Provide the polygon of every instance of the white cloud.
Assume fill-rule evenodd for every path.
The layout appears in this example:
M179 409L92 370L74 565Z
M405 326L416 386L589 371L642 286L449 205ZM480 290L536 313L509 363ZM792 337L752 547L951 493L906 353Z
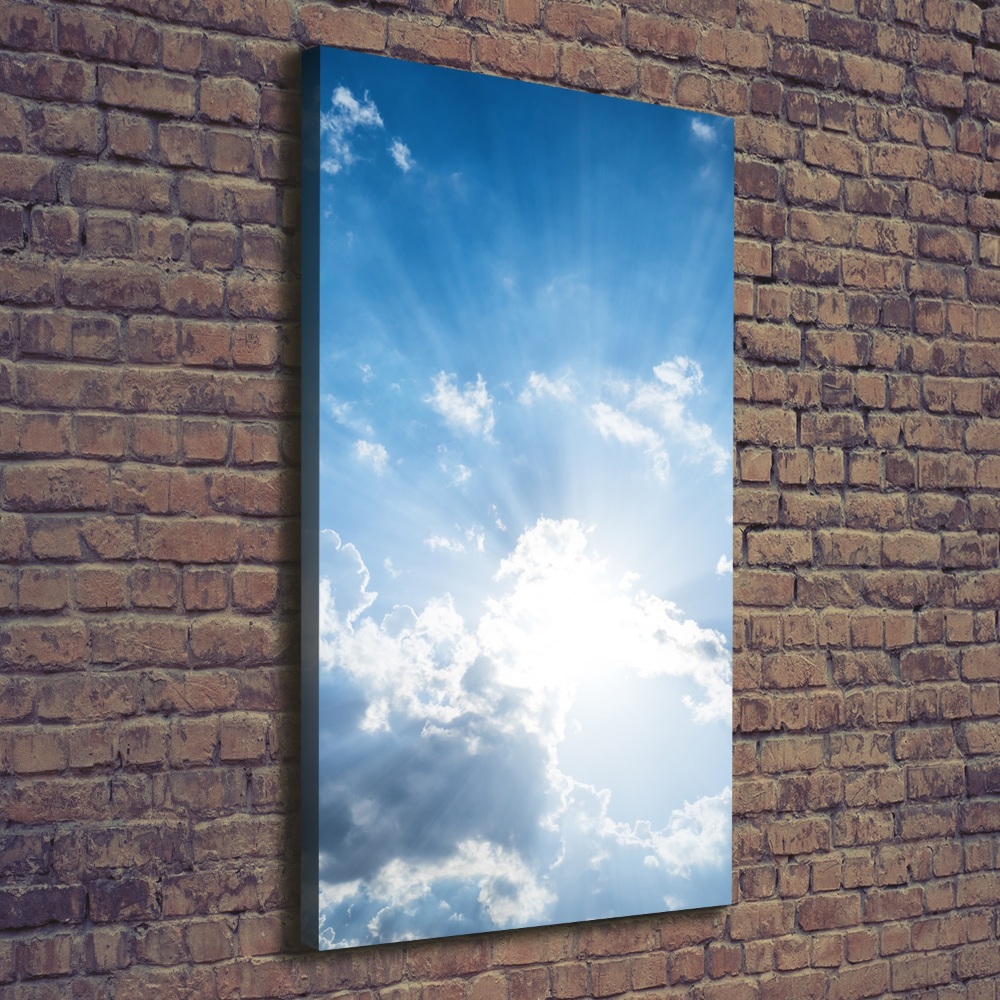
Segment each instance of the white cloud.
M481 526L475 525L463 530L456 527L462 534L462 538L451 538L441 535L433 535L428 538L424 539L424 544L433 551L444 551L457 554L467 551L467 545L471 550L481 553L485 552L485 532Z
M351 430L360 435L371 436L374 432L370 424L362 418L356 416L350 402L340 400L328 393L323 395L322 399L336 423Z
M605 438L613 438L623 443L642 447L649 457L657 478L665 479L669 468L669 446L680 446L686 458L695 461L709 460L715 473L723 473L729 468L730 452L717 441L710 426L694 418L689 411L687 400L704 392L703 371L698 363L686 357L680 356L657 364L653 370L654 380L626 382L620 380L607 382L607 389L622 400L622 408L616 408L603 401L592 405L589 411L590 420Z
M497 529L502 532L506 532L507 528L500 514L499 509L496 504L490 504L489 508L489 512Z
M374 375L372 367L366 363L358 363L358 368L361 373L362 379L365 383L369 382L373 379Z
M397 167L406 174L415 164L411 151L406 144L396 137L392 142L389 151Z
M662 438L656 431L634 420L618 410L603 402L598 402L589 407L588 414L592 423L605 439L612 438L626 445L637 445L643 447L650 459L654 475L661 481L665 481L669 472L669 456Z
M708 460L715 473L724 473L730 466L730 449L717 442L711 426L695 419L687 409L686 399L703 393L703 372L697 362L683 356L658 364L654 369L655 383L639 382L635 384L629 410L646 415L664 431L669 439L683 447L688 457L696 461Z
M381 475L385 472L389 457L386 449L381 443L358 439L354 446L354 455L358 461L374 470L376 474Z
M458 843L453 853L442 859L411 862L396 858L384 865L367 881L357 879L341 883L321 885L320 908L334 908L348 904L354 909L378 908L365 927L373 941L406 939L391 932L399 916L432 907L450 921L461 922L473 915L454 910L452 901L437 896L443 887L462 885L464 902L474 904L496 928L528 925L539 922L555 899L553 892L532 870L516 850L481 840L467 839ZM324 942L328 948L353 946L357 941L337 941L335 933L329 933Z
M319 627L321 636L335 633L344 629L352 629L355 623L377 598L377 592L369 591L370 574L356 547L351 542L343 543L337 532L326 528L322 533L323 540L332 544L335 554L327 574L320 581L320 614Z
M558 736L562 726L562 693L612 669L624 676L688 678L702 694L698 700L688 698L691 715L699 721L730 718L730 656L723 636L684 617L675 604L637 589L635 575L610 572L607 562L589 553L589 532L579 521L542 519L520 536L512 552L500 561L494 578L504 589L485 603L486 611L475 626L467 625L448 595L432 599L420 613L406 607L390 619L395 632L367 617L354 624L357 613L344 620L327 607L322 619L325 642L321 661L356 674L372 695L389 697L395 711L426 717L429 704L436 703L448 718L470 708L462 701L428 699L425 685L437 687L449 676L455 681L478 656L488 656L502 682L537 693L536 718L521 717L517 724L536 732ZM353 561L361 559L351 545L342 547L351 567L348 577L352 606L370 607L367 569L360 575ZM423 541L430 549L457 553L465 551L467 543L478 549L485 534L479 526L464 530L464 540L434 534Z
M482 553L485 551L485 532L480 526L474 526L467 529L465 533L467 540L477 552Z
M691 119L691 130L692 134L696 140L704 144L709 145L715 144L718 140L718 134L716 128L706 116L697 115Z
M320 114L320 130L327 143L327 154L320 164L326 173L337 174L356 160L352 144L352 137L357 130L365 128L383 128L383 122L376 106L366 93L360 102L348 88L339 85L334 91L331 110Z
M733 573L733 560L725 555L721 555L715 568L715 573L720 576Z
M467 383L462 391L457 388L455 374L441 371L433 380L434 393L423 399L454 429L481 436L488 440L495 425L493 410L493 399L489 394L481 374L477 374L475 383Z
M456 554L461 553L465 551L465 546L462 541L451 539L441 535L433 535L423 540L424 544L433 551L441 550Z
M530 406L537 400L547 397L560 402L572 402L574 398L574 391L566 376L562 376L553 381L545 375L534 371L529 374L525 385L518 398L521 405Z
M464 840L452 856L441 861L421 864L409 864L400 860L391 862L378 872L371 884L371 894L391 907L405 906L428 894L432 884L444 880L473 880L479 887L478 900L498 927L529 923L540 918L553 898L551 893L539 883L518 853L490 843Z
M731 817L731 790L728 786L717 794L702 797L693 802L685 802L681 808L674 810L666 827L661 830L653 830L645 820L631 826L627 824L615 824L619 842L655 850L655 858L668 872L687 877L694 867L718 865L722 863L729 844Z
M721 900L728 884L728 788L659 813L662 821L616 814L613 793L578 780L561 769L559 755L578 685L611 677L626 699L647 697L653 682L662 695L686 706L693 721L728 720L731 709L730 658L723 636L684 617L674 604L639 590L636 574L623 573L591 551L592 532L575 520L542 519L521 534L511 552L496 564L494 595L476 621L462 616L448 595L429 600L420 611L401 605L377 619L367 570L355 548L335 537L335 559L320 591L321 674L348 694L343 713L329 726L331 756L367 740L367 767L331 770L324 780L322 801L332 803L330 839L322 842L324 944L333 947L453 933L611 915L618 910L622 882L633 887L629 903L648 913L688 898ZM462 546L477 544L483 529L467 528ZM704 876L716 887L708 897L696 881ZM669 740L650 754L669 753Z

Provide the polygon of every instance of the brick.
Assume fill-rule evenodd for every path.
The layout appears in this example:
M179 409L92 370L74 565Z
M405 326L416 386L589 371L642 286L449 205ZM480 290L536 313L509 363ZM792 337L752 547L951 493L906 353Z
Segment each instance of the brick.
M8 509L42 511L100 509L106 507L110 499L109 469L99 463L69 461L58 463L27 463L9 468L4 476L3 498Z
M865 94L872 94L883 97L897 97L901 95L905 78L905 71L903 67L890 63L860 55L845 53L842 58L842 77L844 85L849 89Z
M386 46L387 32L385 16L369 11L331 8L317 3L303 5L299 14L307 43L344 46L354 49L370 51L383 51Z
M257 124L259 117L259 90L249 81L236 78L204 78L201 83L198 104L201 113L214 121L253 125Z
M89 58L149 65L155 64L159 51L159 35L150 24L103 15L96 11L78 10L59 11L59 46L62 51Z
M557 69L557 48L551 44L521 37L506 39L500 39L487 36L479 36L476 40L476 51L479 62L486 67L511 75L541 79L551 79L555 77Z
M88 252L96 256L128 258L135 254L135 234L131 215L123 213L92 212L87 215L86 230Z
M157 132L160 160L171 166L183 166L204 167L207 163L206 140L206 130L200 126L184 124L163 123L158 126Z
M744 69L764 69L768 64L768 49L765 38L752 32L711 28L702 35L701 44L701 53L703 61Z
M805 162L811 165L847 173L860 174L865 170L865 148L863 144L844 137L822 132L808 132L805 137L804 152Z
M95 662L117 664L121 663L142 664L182 664L187 662L186 642L188 633L184 626L161 619L151 624L144 624L138 618L116 618L97 622L91 628L92 656Z
M89 567L76 570L76 597L78 607L85 610L104 610L125 608L128 604L128 595L127 576L125 570L114 568Z
M249 136L238 132L218 130L210 130L205 134L209 164L212 170L223 173L242 174L249 172L254 158L253 142Z
M697 31L689 24L651 15L635 10L627 10L625 17L625 36L629 47L641 52L647 52L662 56L678 58L692 56L696 51L698 36Z
M4 258L4 282L0 287L0 300L23 305L51 304L55 298L56 269L55 265L36 258L18 256Z
M224 299L224 283L222 278L215 275L182 273L166 277L162 284L161 297L163 307L169 312L181 316L213 316L221 313Z
M153 70L128 70L102 64L98 69L98 99L105 104L183 117L192 116L195 110L197 85L194 80L182 75ZM203 90L207 80L202 83Z
M27 50L49 50L53 49L54 31L54 21L50 12L33 4L21 3L8 3L0 14L0 37L4 38L5 44L11 48Z
M169 175L163 172L131 167L116 167L101 165L85 165L74 169L70 185L70 194L74 203L136 211L163 211L169 208L171 181Z
M75 262L66 267L63 273L63 294L68 304L79 307L111 310L125 306L137 311L154 308L160 305L160 277L154 270L135 265L109 265Z
M798 44L791 42L782 41L774 43L771 63L773 72L797 81L828 86L835 84L839 75L838 59L835 53L819 47Z
M0 93L28 97L34 100L43 99L88 104L94 101L96 94L96 69L79 60L65 59L49 54L18 56L0 52Z
M637 65L631 57L625 54L603 49L589 49L577 44L570 44L563 47L560 62L560 78L571 85L613 93L624 93L630 91L636 83L638 71Z
M730 915L730 937L735 941L757 940L791 932L794 920L794 906L790 903L777 900L769 900L761 902L742 903L733 909Z
M0 154L0 197L23 202L50 202L56 199L57 162L47 158L9 154Z
M82 921L86 903L86 892L83 886L69 887L48 886L22 889L0 889L0 929L9 930L44 926L51 923L78 923Z
M736 342L745 357L774 361L798 361L801 355L801 334L794 326L781 326L773 324L740 322L736 326Z
M119 157L140 160L147 160L152 158L155 142L155 132L153 124L145 117L117 112L108 113L107 126L108 142L112 152Z
M261 612L273 610L278 597L278 579L276 571L269 568L240 567L233 571L232 582L233 602L235 607L252 612Z
M555 0L546 6L544 16L544 24L550 33L558 37L571 39L582 42L608 43L616 40L620 37L622 24L622 13L616 8Z
M855 926L861 922L861 899L859 894L854 893L850 894L832 893L807 898L800 901L797 908L798 922L802 929L808 932Z
M820 820L789 820L775 821L767 831L767 840L772 852L777 855L797 855L829 850L830 844L830 832L828 823Z

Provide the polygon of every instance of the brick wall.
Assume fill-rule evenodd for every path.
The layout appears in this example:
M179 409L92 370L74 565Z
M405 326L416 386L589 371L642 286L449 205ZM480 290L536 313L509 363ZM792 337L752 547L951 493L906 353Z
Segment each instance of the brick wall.
M982 0L635 0L631 6L546 0L418 0L350 5L276 0L105 0L104 4L0 0L0 873L0 993L6 998L214 998L348 995L381 1000L522 1000L627 995L725 1000L910 996L996 1000L1000 968L1000 642L1000 9ZM735 884L732 908L316 956L296 946L297 632L297 51L320 41L719 112L736 117Z

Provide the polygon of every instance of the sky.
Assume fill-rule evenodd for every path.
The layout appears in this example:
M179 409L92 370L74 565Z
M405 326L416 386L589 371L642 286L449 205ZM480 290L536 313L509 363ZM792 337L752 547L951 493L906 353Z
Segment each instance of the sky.
M326 50L320 128L320 683L320 943L331 948L728 904L731 900L731 748L733 125L729 119L354 53Z

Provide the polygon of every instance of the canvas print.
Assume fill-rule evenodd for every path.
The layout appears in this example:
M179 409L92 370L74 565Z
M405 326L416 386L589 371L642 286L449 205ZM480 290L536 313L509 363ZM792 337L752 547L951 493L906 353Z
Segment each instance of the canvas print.
M721 905L731 902L733 122L725 118L345 51L317 49L304 53L303 282L303 935L313 946L328 949Z

